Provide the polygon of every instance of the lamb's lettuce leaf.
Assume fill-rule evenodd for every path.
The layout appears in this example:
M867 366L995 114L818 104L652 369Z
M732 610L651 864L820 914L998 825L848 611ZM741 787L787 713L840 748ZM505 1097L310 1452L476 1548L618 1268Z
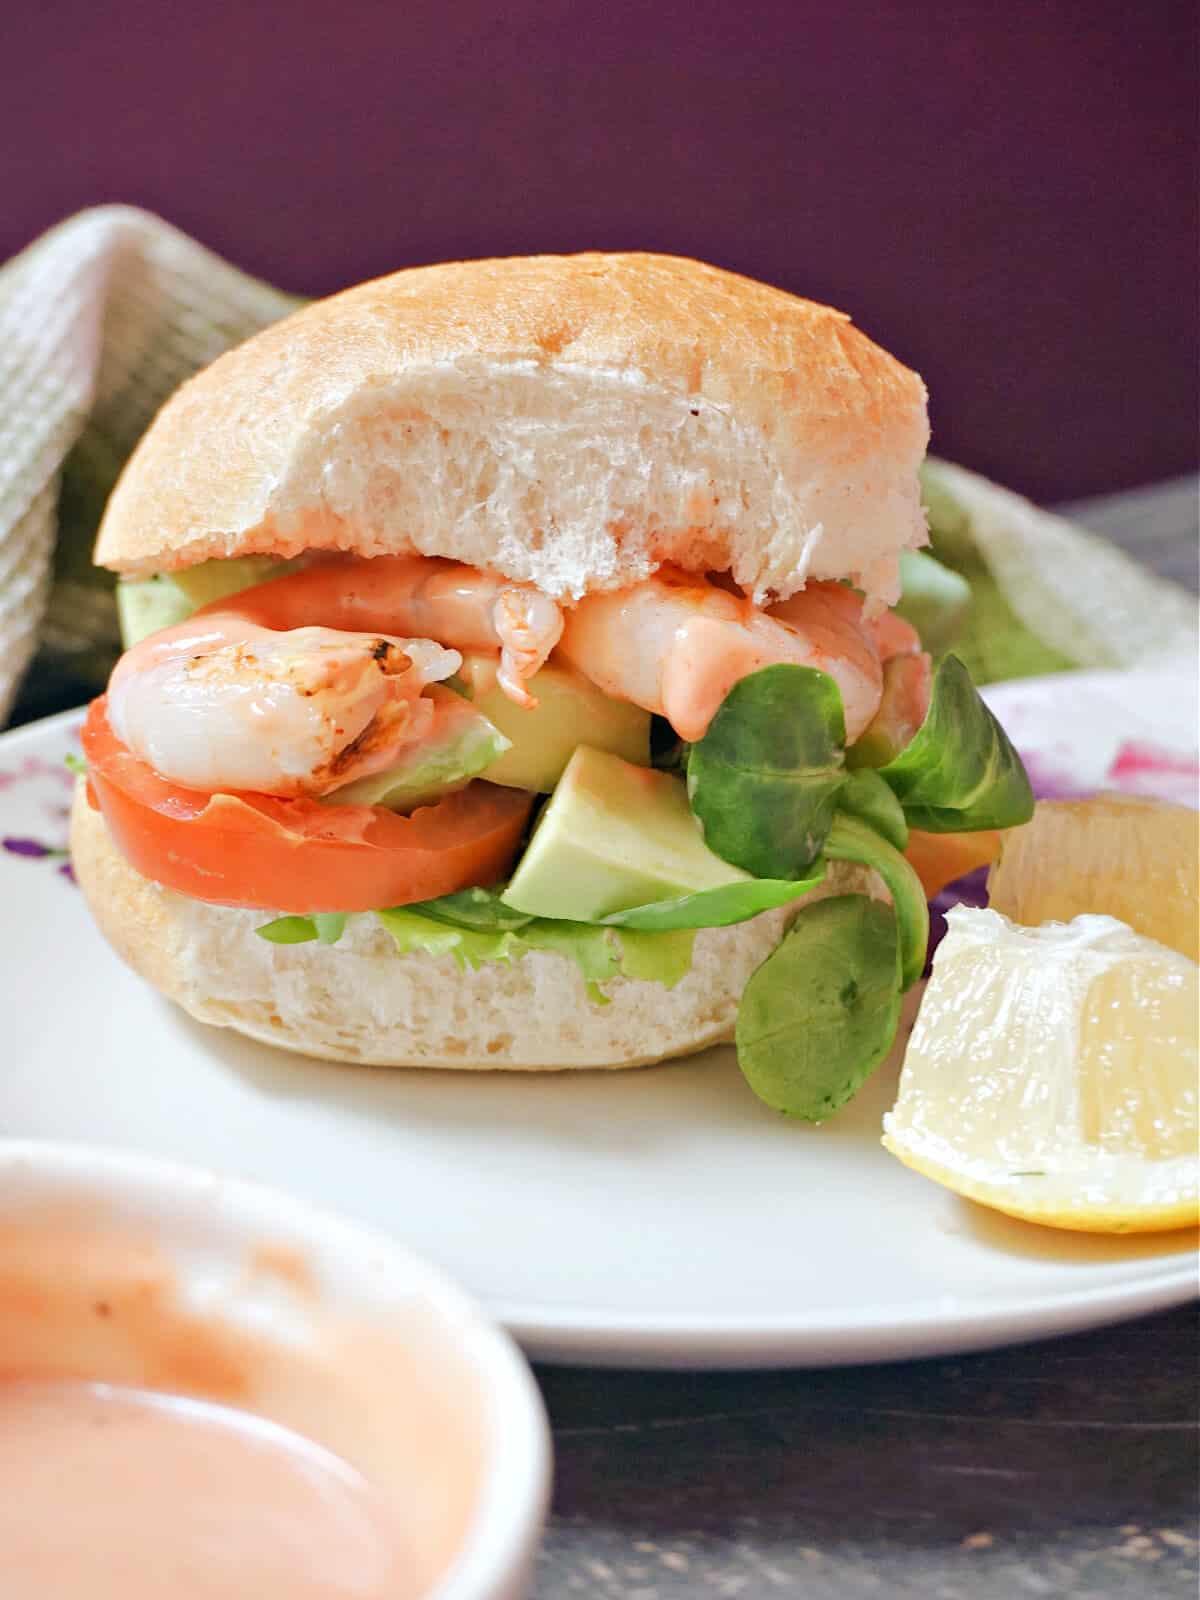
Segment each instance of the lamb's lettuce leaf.
M824 876L824 867L818 863L803 878L794 880L752 879L612 913L599 920L605 925L649 933L664 931L733 925L802 897L821 882Z
M930 831L968 831L1017 825L1032 816L1032 791L1017 751L980 697L958 657L947 655L933 674L928 712L905 746L876 767L863 746L849 753L854 773L847 772L841 699L834 679L814 669L782 664L763 668L733 685L704 736L691 747L688 762L688 797L711 850L759 879L796 879L817 859L836 810L859 815L901 849L907 825ZM902 819L884 797L870 772L877 772L899 802Z
M814 668L778 663L758 670L732 686L703 737L692 746L688 760L688 795L707 844L717 855L761 879L797 880L817 858L834 813L838 792L844 780L844 720L840 691L832 678Z
M824 854L828 859L852 861L873 868L882 879L891 897L899 935L901 987L906 990L920 977L924 966L929 934L929 914L924 889L915 871L905 857L860 818L839 813L831 827L825 843Z
M821 883L826 869L819 864L799 880L751 879L614 912L585 924L566 921L567 927L594 926L620 928L628 932L662 933L736 924L800 898ZM424 915L461 927L491 931L524 930L533 922L559 922L564 919L537 918L507 906L495 890L471 889L414 906Z
M838 812L859 818L898 850L903 850L908 842L909 829L902 807L885 780L869 767L849 774L837 797Z
M740 1001L735 1034L739 1065L752 1089L766 1104L789 1115L812 1122L822 1122L852 1097L888 1054L898 1027L901 999L897 921L890 907L861 894L830 898L801 909L786 937L750 978Z
M500 898L501 890L473 887L441 897L421 902L412 908L424 916L456 926L488 932L501 932L523 928L534 920L532 915L508 907Z
M909 824L927 832L955 832L1010 827L1030 820L1035 800L1022 761L998 722L981 699L964 665L952 654L941 660L934 674L929 712L913 739L898 755L876 770L897 795Z

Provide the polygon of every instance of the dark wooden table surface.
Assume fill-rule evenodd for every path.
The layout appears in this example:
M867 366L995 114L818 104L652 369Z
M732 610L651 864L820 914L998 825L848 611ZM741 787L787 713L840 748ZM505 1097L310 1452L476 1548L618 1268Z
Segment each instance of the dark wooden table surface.
M1089 1334L969 1357L876 1367L760 1374L653 1373L541 1368L538 1373L554 1430L556 1465L553 1510L533 1589L534 1600L768 1600L791 1594L814 1600L881 1600L894 1595L949 1600L1150 1596L1196 1600L1198 1548L1197 1316L1188 1308ZM1196 483L1190 480L1077 508L1084 520L1164 574L1197 588Z
M539 1374L553 1425L557 1457L554 1508L534 1587L535 1600L670 1600L798 1596L819 1600L920 1596L948 1600L1016 1600L1023 1596L1157 1596L1195 1599L1197 1567L1196 1317L1190 1308L1092 1334L965 1358L866 1368L760 1374L655 1374L541 1369Z

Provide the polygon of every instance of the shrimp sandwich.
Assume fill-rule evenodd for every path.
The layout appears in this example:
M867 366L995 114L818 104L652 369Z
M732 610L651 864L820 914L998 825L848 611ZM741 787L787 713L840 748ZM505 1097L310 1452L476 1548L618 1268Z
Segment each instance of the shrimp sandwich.
M76 873L102 931L131 966L198 1019L329 1060L432 1067L545 1069L645 1064L735 1037L749 1082L773 1106L819 1118L847 1097L891 1044L901 996L925 958L926 898L904 854L910 829L976 832L1026 818L1025 774L953 656L934 664L899 615L900 556L926 541L917 472L929 437L923 383L835 311L704 264L651 254L476 261L406 270L312 305L221 357L169 400L135 451L105 510L95 558L115 572L126 651L87 716L71 841Z

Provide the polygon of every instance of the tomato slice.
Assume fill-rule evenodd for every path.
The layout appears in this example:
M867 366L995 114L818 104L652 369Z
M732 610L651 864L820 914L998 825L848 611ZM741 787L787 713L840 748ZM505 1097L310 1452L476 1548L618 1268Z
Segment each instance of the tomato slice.
M979 867L993 863L999 856L1001 837L999 830L938 834L911 829L904 854L920 878L928 898L932 899L945 886Z
M300 914L362 911L414 902L497 881L507 874L535 797L524 792L479 781L405 817L379 807L327 804L309 799L286 799L247 793L207 794L168 783L117 739L108 721L105 695L91 702L82 732L92 804L101 811L116 846L141 875L190 897L215 904Z

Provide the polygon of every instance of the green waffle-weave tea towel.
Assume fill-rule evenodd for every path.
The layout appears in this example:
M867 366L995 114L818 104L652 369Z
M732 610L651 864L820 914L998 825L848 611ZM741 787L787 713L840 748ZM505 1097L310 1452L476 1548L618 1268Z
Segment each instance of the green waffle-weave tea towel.
M0 270L0 725L9 715L21 683L21 716L85 699L102 687L119 647L111 577L91 566L92 545L104 503L129 453L161 404L184 379L228 348L296 308L301 301L244 274L157 217L128 207L108 206L80 213L49 232ZM1150 575L1107 543L964 470L931 461L925 475L935 555L970 578L975 600L956 647L980 681L1079 666L1126 666L1194 651L1194 605L1187 593Z

